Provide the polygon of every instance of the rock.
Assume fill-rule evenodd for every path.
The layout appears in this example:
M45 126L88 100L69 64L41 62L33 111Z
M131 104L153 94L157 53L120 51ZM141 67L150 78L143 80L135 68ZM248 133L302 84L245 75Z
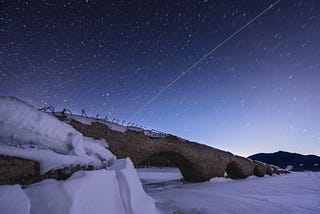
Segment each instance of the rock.
M270 165L272 169L272 173L275 174L279 175L280 173L278 169L278 167L271 165Z
M278 168L279 175L280 174L289 174L290 172L284 169Z
M68 178L75 172L82 170L90 171L95 169L93 166L81 166L79 165L67 167L60 169L51 170L44 174L40 176L40 166L39 162L34 161L17 157L13 157L0 155L0 185L17 184L24 185L28 185L46 179L66 180Z
M254 166L254 170L253 173L255 176L262 177L265 175L267 170L265 164L261 162L257 161L253 161Z
M273 171L270 165L269 164L265 164L266 168L266 174L269 174L267 175L272 176L273 172Z
M37 181L40 176L39 172L40 170L40 166L38 162L21 158L16 157L12 157L0 155L0 185L7 184L29 184L34 182Z
M94 167L92 166L85 166L75 165L77 166L64 167L66 168L52 170L48 171L48 172L41 176L41 180L46 179L67 180L65 179L67 179L74 173L78 171L84 170L86 171L90 171L94 170Z
M289 174L290 172L284 169L277 167L279 166L270 165L271 169L272 169L272 173L275 174L279 175L282 174Z
M253 174L254 165L252 160L250 160L250 159L238 156L235 156L231 157L226 169L226 172L229 177L233 179L240 179L245 178Z

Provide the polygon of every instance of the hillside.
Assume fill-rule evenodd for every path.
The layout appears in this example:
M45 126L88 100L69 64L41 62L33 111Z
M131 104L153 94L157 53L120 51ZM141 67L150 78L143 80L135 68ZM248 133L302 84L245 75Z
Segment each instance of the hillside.
M320 171L320 157L315 155L304 155L296 153L292 153L281 151L277 151L279 152L271 153L260 153L247 157L251 159L259 161L278 166L282 168L286 168L292 171Z

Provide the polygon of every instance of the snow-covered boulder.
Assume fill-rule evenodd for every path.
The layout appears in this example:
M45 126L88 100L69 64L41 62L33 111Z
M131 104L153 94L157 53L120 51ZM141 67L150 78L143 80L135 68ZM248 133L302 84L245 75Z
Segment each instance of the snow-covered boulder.
M0 98L0 155L18 157L33 160L40 162L40 172L43 174L50 170L67 167L71 165L91 165L97 168L103 168L107 163L116 157L106 148L106 144L104 140L95 140L85 137L79 132L69 125L60 121L53 116L40 111L25 102L13 97L1 97Z
M82 139L82 135L74 130L71 126L61 122L52 116L39 111L32 106L14 97L0 97L0 123L1 127L0 132L0 140L1 144L13 145L20 144L31 144L39 146L43 148L49 148L58 153L63 154L69 154L72 150L74 154L81 155L85 155Z

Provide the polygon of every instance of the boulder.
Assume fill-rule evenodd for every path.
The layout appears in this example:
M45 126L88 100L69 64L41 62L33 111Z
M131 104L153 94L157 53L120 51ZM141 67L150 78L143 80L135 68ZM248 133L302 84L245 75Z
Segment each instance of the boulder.
M267 175L272 176L273 172L273 171L270 165L269 164L265 164L266 168L266 174L269 174Z
M229 177L233 179L238 179L247 178L247 177L252 175L253 173L254 166L253 161L247 158L242 157L238 156L234 156L230 158L230 161L228 165L227 164L226 172L228 176Z
M280 174L279 169L278 167L271 165L273 175L274 174L280 175L278 174Z
M29 184L34 182L37 181L40 176L40 165L38 162L31 160L15 157L6 156L0 155L0 185L7 184Z
M40 174L40 166L39 162L27 159L17 157L7 156L0 155L0 185L6 185L15 184L28 185L46 179L66 180L68 178L75 172L83 170L90 171L94 170L94 166L82 166L78 165L51 170L44 174Z
M264 163L257 161L253 161L254 167L254 169L253 174L258 177L263 177L266 173L266 167Z

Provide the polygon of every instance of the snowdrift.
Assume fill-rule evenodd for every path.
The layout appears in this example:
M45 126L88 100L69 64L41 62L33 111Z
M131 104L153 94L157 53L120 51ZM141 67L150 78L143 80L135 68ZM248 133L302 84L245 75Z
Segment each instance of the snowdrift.
M53 116L39 111L32 106L14 97L0 97L0 155L14 156L34 160L40 162L41 172L42 174L52 169L62 168L72 165L91 165L100 168L106 165L116 157L107 149L107 143L103 140L95 140L85 137L79 132L69 125L58 120Z
M79 171L66 180L60 181L49 179L30 185L22 189L20 185L6 185L0 186L0 208L1 212L16 214L25 213L68 213L81 214L89 213L96 214L101 213L126 214L157 213L153 200L144 191L132 163L129 159L116 160L115 156L108 150L106 142L102 140L95 140L85 137L69 125L62 122L52 116L37 110L32 106L14 97L0 97L0 155L18 157L38 161L40 165L40 172L44 173L50 170L76 165L90 165L100 170L92 171Z
M103 213L128 214L155 213L156 209L153 200L145 193L133 167L129 159L116 160L122 164L121 168L115 166L113 170L100 170L87 172L81 171L76 173L66 181L46 180L36 184L32 185L25 189L25 193L29 197L31 204L31 213L37 214L41 214L45 213L50 214L63 213L86 214L91 213L98 214ZM119 174L121 174L121 178L119 180Z

